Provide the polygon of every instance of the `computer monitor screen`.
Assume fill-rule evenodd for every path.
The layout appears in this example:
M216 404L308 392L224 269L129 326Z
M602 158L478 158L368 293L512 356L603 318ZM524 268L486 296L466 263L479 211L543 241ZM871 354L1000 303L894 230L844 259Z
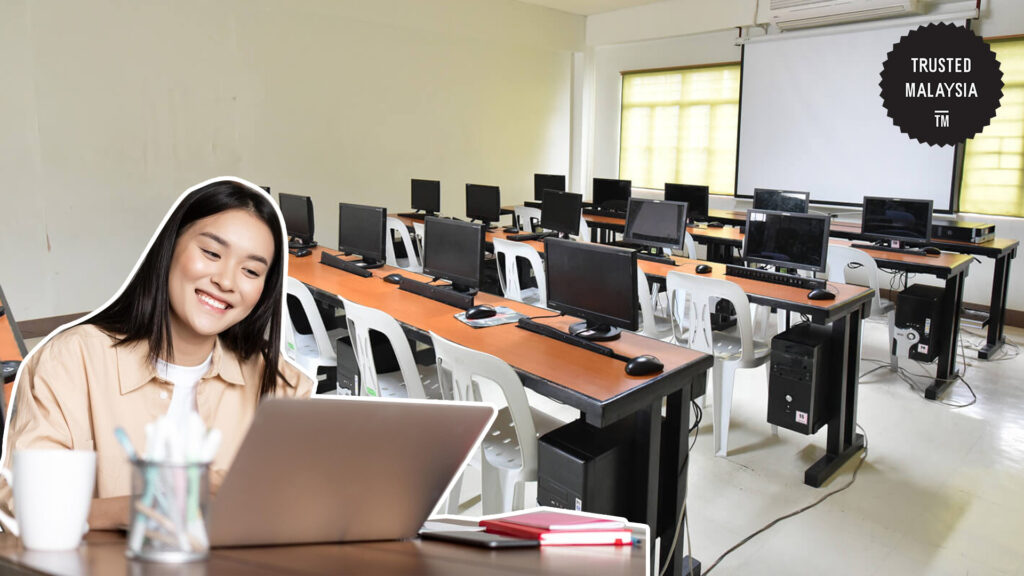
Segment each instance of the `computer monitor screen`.
M314 215L311 197L282 193L279 196L279 205L285 222L287 234L301 245L308 245L312 243L314 232Z
M631 180L625 180L593 178L593 206L603 209L621 211L625 211L628 200L631 195Z
M356 254L363 257L363 262L367 267L379 266L386 259L386 223L387 213L385 208L351 204L339 203L339 250L348 253Z
M679 184L673 183L665 183L665 200L676 202L683 202L687 203L687 214L690 221L702 221L708 219L709 195L709 187L702 185Z
M800 214L760 210L749 210L747 214L746 229L743 247L743 259L749 262L767 264L787 268L796 268L825 273L829 234L829 217L822 214Z
M466 216L471 219L475 219L489 224L489 223L498 221L500 217L500 192L497 186L470 184L466 184Z
M793 213L807 213L809 208L809 192L763 189L758 188L754 190L753 205L754 209L788 212Z
M566 191L566 177L562 175L534 174L534 200L543 202L544 190Z
M542 200L541 217L540 227L553 231L573 236L578 235L582 211L582 195L574 193L554 190L545 190Z
M546 281L549 308L582 318L585 322L574 324L569 331L584 338L603 340L617 337L621 328L636 330L638 326L637 271L636 251L610 246L550 238L545 241Z
M863 204L861 231L864 236L876 239L923 243L931 240L932 201L876 197L864 197Z
M440 213L440 182L435 180L431 180L411 179L411 206L414 210L418 211L422 210L428 214Z
M631 198L628 203L623 240L629 243L639 244L643 246L682 249L686 232L687 203Z
M484 227L479 224L426 216L424 235L423 274L449 280L455 290L464 292L479 286L484 253Z

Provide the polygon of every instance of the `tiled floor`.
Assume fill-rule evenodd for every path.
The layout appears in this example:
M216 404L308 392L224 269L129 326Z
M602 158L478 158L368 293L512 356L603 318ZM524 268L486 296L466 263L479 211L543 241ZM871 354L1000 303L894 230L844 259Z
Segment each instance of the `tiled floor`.
M979 396L976 405L958 409L928 400L886 368L865 376L859 388L858 421L869 437L869 452L854 485L811 510L777 525L726 557L711 574L758 575L828 574L841 575L1024 575L1024 357L984 363L968 349L966 378ZM810 503L848 481L856 462L851 462L826 486L817 490L802 484L803 470L824 453L826 430L810 438L784 429L774 438L766 421L767 384L764 368L739 372L734 399L728 458L716 458L712 449L709 404L691 460L688 508L694 556L704 562L705 570L724 550L775 518ZM869 320L864 327L863 358L885 358L886 325ZM966 403L972 396L959 382L942 399L951 403ZM1008 329L1009 338L1024 343L1024 330ZM921 374L925 368L906 359L901 365ZM981 340L965 332L965 345ZM862 373L878 364L863 362ZM468 511L479 512L479 504Z

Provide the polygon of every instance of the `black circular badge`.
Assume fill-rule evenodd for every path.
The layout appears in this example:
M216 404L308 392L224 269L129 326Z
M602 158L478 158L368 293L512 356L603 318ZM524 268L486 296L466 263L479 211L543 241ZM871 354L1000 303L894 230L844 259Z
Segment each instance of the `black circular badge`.
M888 54L881 73L881 96L888 115L902 132L923 143L942 146L960 143L982 131L989 123L1000 104L1003 82L999 63L988 45L968 28L951 24L933 23L911 31L900 39Z

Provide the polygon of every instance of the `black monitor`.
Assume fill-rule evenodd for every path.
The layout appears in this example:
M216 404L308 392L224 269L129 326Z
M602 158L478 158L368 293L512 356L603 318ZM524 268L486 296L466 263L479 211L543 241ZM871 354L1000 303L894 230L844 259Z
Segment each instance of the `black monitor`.
M387 213L386 208L351 204L339 203L339 250L349 254L356 254L362 256L362 261L355 264L363 267L372 268L381 266L386 258L386 223Z
M545 239L546 282L549 308L585 319L570 326L570 333L590 340L610 340L618 337L622 328L633 330L638 329L637 260L636 251L616 247L551 238Z
M632 186L630 180L626 180L595 178L593 180L593 205L598 208L608 210L625 211L628 200L630 198Z
M623 241L648 247L658 248L683 249L686 231L687 203L631 198L628 203L624 230Z
M423 261L423 274L437 278L442 278L450 281L454 290L461 292L466 292L479 287L484 255L484 227L478 224L434 217L425 217Z
M540 227L565 235L574 236L578 235L582 213L582 194L553 190L545 190L543 195Z
M411 206L414 211L422 211L429 215L434 215L440 212L440 182L435 180L431 180L411 179Z
M544 190L566 191L566 177L562 175L534 174L534 200L543 202Z
M500 191L497 186L466 184L466 216L471 219L480 220L489 230L491 222L497 222L500 217Z
M875 197L864 197L862 215L861 230L862 236L879 240L896 241L914 243L928 243L931 238L931 226L933 204L932 200L921 200Z
M825 273L829 238L830 218L823 214L803 214L761 210L749 210L747 214L746 229L743 245L743 259L749 262L773 265L785 268L796 268Z
M679 184L675 183L666 183L664 200L678 202L685 202L687 205L687 213L689 221L704 221L708 219L709 197L709 187L704 185Z
M807 213L809 209L809 192L778 190L755 188L753 198L753 209L788 212L791 213Z
M302 248L316 246L313 241L314 231L314 216L312 200L309 196L302 196L284 193L279 193L279 204L285 223L287 235L291 237L290 248Z

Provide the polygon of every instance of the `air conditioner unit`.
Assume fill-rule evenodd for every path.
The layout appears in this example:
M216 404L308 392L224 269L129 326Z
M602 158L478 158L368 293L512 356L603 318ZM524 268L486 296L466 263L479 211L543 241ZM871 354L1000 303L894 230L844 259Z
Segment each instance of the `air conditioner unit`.
M770 0L770 17L773 24L781 30L787 30L823 26L853 22L919 14L924 11L924 3L920 0Z

